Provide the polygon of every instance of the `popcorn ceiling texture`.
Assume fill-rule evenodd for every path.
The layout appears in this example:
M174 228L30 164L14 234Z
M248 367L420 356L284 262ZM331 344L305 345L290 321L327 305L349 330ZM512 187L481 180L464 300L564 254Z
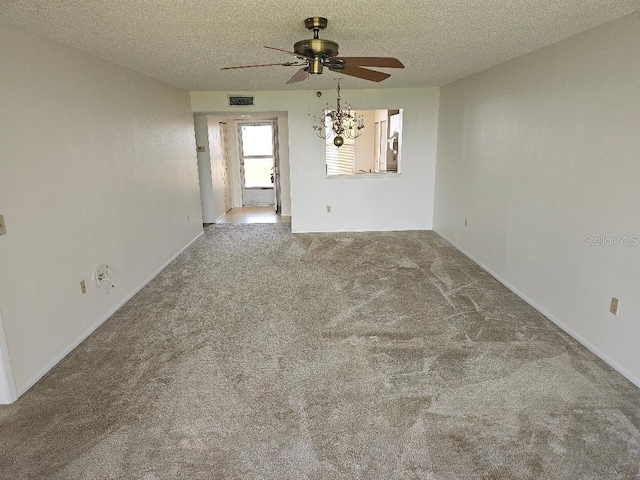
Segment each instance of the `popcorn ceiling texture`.
M201 238L12 406L0 406L0 479L179 479L367 479L640 479L640 397L638 389L565 334L433 232L344 233L292 235L287 224L266 225L212 225Z
M279 67L221 72L220 67L290 61L293 57L264 49L263 45L292 50L294 42L311 37L302 21L308 16L326 16L330 24L320 37L339 42L341 56L393 56L402 60L407 68L401 71L389 69L393 77L378 84L347 77L342 85L348 88L393 88L441 86L640 9L640 0L462 0L415 0L398 2L386 0L325 0L321 2L270 0L199 0L181 1L117 0L53 1L49 0L3 0L0 4L0 19L18 25L185 89L230 91L304 89L307 83L284 85L295 72L295 67ZM333 89L335 73L328 73L310 78L310 88Z

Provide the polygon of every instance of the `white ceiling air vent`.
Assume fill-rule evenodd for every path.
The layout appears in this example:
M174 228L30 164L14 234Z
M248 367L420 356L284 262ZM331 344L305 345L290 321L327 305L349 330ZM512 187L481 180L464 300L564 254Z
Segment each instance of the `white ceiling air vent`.
M252 96L229 96L229 105L232 106L250 106L254 105L254 97Z

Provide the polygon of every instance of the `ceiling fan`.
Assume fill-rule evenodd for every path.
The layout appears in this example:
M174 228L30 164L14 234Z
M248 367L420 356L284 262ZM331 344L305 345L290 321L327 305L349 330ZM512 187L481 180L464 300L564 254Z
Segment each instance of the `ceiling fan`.
M390 74L362 67L397 68L404 68L404 66L398 59L390 57L338 57L338 44L332 41L319 38L319 31L325 29L328 23L327 19L322 17L311 17L304 20L307 29L313 31L313 39L297 41L294 45L293 52L272 47L264 47L297 57L297 61L280 63L227 67L221 68L224 70L276 66L292 66L301 67L287 83L289 84L302 81L308 78L309 74L321 74L325 67L332 71L367 80L377 82L385 80Z

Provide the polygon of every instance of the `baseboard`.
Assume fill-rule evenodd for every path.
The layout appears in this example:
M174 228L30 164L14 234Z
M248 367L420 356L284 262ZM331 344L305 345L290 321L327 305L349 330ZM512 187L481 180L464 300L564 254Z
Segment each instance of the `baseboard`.
M459 251L485 270L506 287L524 301L535 309L558 327L577 341L606 363L640 389L640 378L621 365L575 331L549 312L516 288L491 269L478 260L471 254L465 250L457 246L455 242L442 233L436 231L436 233L442 237Z
M120 302L106 314L102 316L99 320L83 333L39 372L35 375L24 385L17 389L17 397L11 401L14 401L22 395L34 385L56 365L70 353L100 326L152 280L181 254L193 244L204 232L201 232L167 261L130 293Z
M370 228L338 229L306 229L302 230L298 229L292 229L292 233L300 234L313 233L356 233L379 232L398 232L421 231L429 231L433 230L429 227L419 228L414 227L400 228L392 228L384 227L382 228Z

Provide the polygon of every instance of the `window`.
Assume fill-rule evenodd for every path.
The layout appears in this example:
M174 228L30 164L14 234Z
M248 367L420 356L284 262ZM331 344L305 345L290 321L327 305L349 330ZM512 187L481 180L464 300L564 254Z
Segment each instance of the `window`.
M274 164L273 141L273 132L271 124L245 124L241 126L241 147L242 145L241 160L244 171L244 188L269 188L273 187L271 176Z
M326 171L327 175L353 174L355 166L355 139L344 138L344 143L340 148L336 147L333 142L335 135L333 134L326 138Z

